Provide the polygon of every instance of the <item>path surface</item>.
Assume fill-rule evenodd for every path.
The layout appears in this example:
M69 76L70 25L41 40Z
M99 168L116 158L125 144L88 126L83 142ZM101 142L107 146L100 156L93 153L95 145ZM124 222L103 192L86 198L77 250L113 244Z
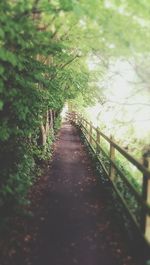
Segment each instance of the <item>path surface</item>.
M136 264L128 252L125 244L118 227L111 215L110 203L102 187L98 184L95 176L93 172L91 162L80 140L76 129L70 125L65 124L61 130L55 148L53 160L47 174L43 181L44 184L42 190L39 190L39 195L40 199L37 206L35 204L33 220L29 221L25 224L24 239L24 245L17 248L18 252L12 255L14 260L9 264L21 265L23 264L30 265L118 265L134 265ZM38 186L36 191L38 192Z

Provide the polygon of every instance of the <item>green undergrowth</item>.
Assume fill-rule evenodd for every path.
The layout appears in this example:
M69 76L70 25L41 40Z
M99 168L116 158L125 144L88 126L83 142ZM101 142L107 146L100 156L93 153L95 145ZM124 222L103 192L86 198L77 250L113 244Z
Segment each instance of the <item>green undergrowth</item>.
M58 116L55 121L54 126L54 132L50 131L48 136L47 141L45 146L41 146L37 144L37 138L32 139L32 142L29 140L25 142L18 142L17 150L13 149L10 157L9 158L8 153L4 154L3 152L3 156L7 157L7 162L8 164L16 162L16 157L15 153L19 151L17 162L13 168L12 167L10 172L10 167L6 167L6 165L4 162L1 174L1 178L0 201L0 231L7 230L9 222L9 219L16 215L24 213L26 206L31 203L28 198L28 193L31 187L44 172L45 169L52 156L52 146L57 136L57 133L61 125L61 118ZM7 169L7 179L5 179L6 173Z

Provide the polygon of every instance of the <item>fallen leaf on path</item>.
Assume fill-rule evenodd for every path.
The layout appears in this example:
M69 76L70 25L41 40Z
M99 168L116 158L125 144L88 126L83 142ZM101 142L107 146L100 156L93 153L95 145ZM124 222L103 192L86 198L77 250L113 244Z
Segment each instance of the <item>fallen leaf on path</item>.
M11 249L9 252L9 254L8 254L10 257L16 254L16 250L15 249Z
M25 242L29 242L32 238L31 235L26 235L24 239Z

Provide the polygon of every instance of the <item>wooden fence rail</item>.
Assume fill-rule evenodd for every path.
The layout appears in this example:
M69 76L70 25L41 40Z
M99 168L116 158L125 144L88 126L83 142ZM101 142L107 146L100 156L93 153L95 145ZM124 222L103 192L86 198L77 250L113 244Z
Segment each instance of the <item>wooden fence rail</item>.
M91 122L88 121L81 116L76 113L68 113L67 116L70 121L79 126L87 141L89 145L95 154L105 174L111 182L115 191L122 203L128 215L146 242L150 245L150 170L150 160L147 156L143 157L143 164L138 161L124 149L117 144L112 137L107 136L97 128L94 127ZM118 154L122 156L129 163L131 163L132 167L137 170L138 174L140 171L142 181L141 182L141 190L139 191L132 182L132 178L129 178L127 172L124 168L124 165L120 165L117 160ZM107 148L101 143L105 141ZM107 150L109 146L109 151Z

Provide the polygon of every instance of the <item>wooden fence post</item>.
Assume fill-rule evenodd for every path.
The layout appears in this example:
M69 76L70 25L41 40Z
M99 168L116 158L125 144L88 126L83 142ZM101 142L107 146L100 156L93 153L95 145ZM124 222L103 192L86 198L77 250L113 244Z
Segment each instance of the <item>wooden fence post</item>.
M144 234L146 238L150 243L150 216L146 211L145 209L142 209L141 223L141 227L142 231ZM150 178L144 175L143 176L143 188L142 193L144 202L145 202L150 205ZM150 169L150 156L146 155L143 155L143 164L146 168Z
M85 120L85 134L87 137L88 133L88 127L87 120Z
M87 120L85 120L85 127L87 131ZM86 131L86 133L87 133L87 132Z
M83 117L83 122L82 120L83 126L83 131L85 135L86 133L86 121Z
M100 132L98 128L97 127L96 133L97 131L96 140L96 152L98 156L100 152L100 146L99 148L100 144Z
M115 178L115 169L111 161L110 160L109 174L110 179L113 181ZM110 158L114 163L115 157L115 149L112 143L110 143ZM113 138L111 135L110 139L113 140Z
M92 144L92 122L90 122L90 126L89 135L89 143Z

